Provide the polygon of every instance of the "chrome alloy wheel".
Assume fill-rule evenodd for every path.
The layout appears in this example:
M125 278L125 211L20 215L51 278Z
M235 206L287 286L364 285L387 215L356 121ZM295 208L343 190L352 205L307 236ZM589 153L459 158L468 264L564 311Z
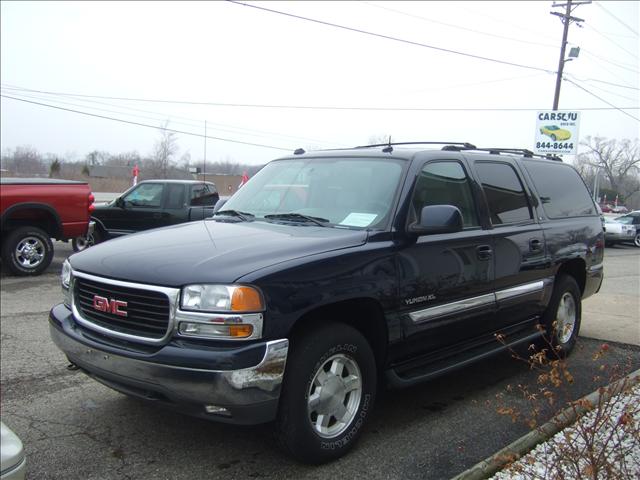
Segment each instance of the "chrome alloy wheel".
M43 261L46 253L46 248L43 242L38 237L32 236L27 236L20 241L17 245L14 254L16 262L25 268L35 268Z
M327 359L316 372L310 386L307 399L308 419L315 433L324 438L334 438L342 434L350 425L356 416L360 403L363 389L361 372L356 362L351 358L343 354L336 354Z
M575 300L572 294L566 291L562 296L558 305L556 316L556 333L559 343L564 344L570 340L574 332L576 321L576 305Z

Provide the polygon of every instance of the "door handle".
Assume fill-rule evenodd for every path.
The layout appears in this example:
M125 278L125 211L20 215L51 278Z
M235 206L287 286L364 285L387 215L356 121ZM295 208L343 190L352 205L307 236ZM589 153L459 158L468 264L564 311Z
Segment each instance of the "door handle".
M493 253L492 250L491 246L487 245L481 245L476 248L476 252L478 260L487 260L491 258Z
M538 252L542 250L542 242L538 239L531 239L529 242L529 247L530 251L534 252Z

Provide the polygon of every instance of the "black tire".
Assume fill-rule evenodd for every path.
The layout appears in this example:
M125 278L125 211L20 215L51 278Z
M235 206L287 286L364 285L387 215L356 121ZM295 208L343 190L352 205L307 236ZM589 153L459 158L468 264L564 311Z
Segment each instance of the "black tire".
M543 316L543 325L546 331L548 340L555 351L555 355L564 358L569 354L576 344L579 332L581 320L581 292L574 278L568 275L560 274L556 279L550 302ZM549 356L555 357L552 351Z
M50 265L53 257L53 245L49 236L42 229L35 227L28 226L18 228L10 232L2 246L2 256L3 264L13 273L20 276L39 275Z
M85 236L74 238L72 241L72 247L75 252L79 252L84 250L96 244L102 242L103 238L100 232L96 229L93 233Z
M310 330L292 339L283 388L281 393L276 432L278 444L290 455L303 463L320 464L339 458L348 452L356 442L373 409L376 395L376 366L373 353L367 341L357 330L345 324L331 323ZM322 397L322 387L333 393ZM326 426L318 425L324 423L322 419L327 419ZM342 422L337 420L337 415L341 415ZM317 400L314 405L314 395ZM326 369L332 367L334 371Z
M634 239L634 245L639 248L640 248L640 232L637 232Z
M557 139L556 135L552 134L551 137L552 141L555 141L553 142L557 141Z

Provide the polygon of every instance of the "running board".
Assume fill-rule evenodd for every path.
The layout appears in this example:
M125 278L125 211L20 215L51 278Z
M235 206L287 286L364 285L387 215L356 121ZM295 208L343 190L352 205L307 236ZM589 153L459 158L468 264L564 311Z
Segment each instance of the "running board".
M385 371L385 375L387 384L390 388L403 388L427 381L446 374L481 360L485 359L523 344L531 343L543 336L542 331L513 337L505 346L496 341L494 346L487 348L486 345L468 350L451 357L445 358L432 363L425 364L422 368L418 367L411 368L402 375L398 373L397 369L390 369Z

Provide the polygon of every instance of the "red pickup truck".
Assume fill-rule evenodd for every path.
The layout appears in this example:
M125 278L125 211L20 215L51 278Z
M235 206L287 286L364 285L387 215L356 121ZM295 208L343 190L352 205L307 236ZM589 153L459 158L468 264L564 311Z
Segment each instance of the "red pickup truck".
M1 178L0 185L1 253L3 266L16 275L39 275L50 265L53 255L53 239L65 241L89 234L94 225L90 221L90 215L93 209L94 197L87 182L47 179L13 178Z

